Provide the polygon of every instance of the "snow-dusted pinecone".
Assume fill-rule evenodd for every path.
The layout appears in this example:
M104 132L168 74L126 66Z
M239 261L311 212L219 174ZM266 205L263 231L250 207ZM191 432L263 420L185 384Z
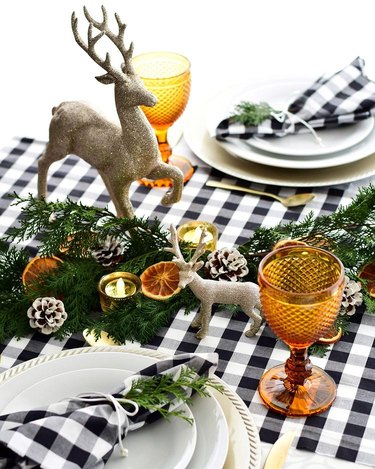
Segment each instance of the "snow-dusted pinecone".
M63 302L53 297L41 297L34 300L31 307L27 310L27 315L30 319L29 323L31 327L37 329L44 334L50 334L58 330L67 318L67 314Z
M99 263L104 267L110 267L116 265L121 261L123 252L123 248L119 240L113 237L107 236L107 237L103 244L92 250L92 255L98 263Z
M356 307L362 304L362 298L361 287L360 283L350 279L345 275L345 283L340 311L340 314L350 316L354 314L356 310Z
M244 256L235 248L225 248L216 250L209 254L205 266L209 277L216 280L235 281L248 274L247 262Z

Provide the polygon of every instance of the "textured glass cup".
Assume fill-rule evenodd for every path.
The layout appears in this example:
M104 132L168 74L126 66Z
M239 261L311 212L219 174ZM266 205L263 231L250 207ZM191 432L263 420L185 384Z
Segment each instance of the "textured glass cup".
M336 256L322 249L306 246L292 246L273 251L262 260L259 267L258 278L260 289L260 298L265 318L277 337L284 341L290 348L290 356L285 364L276 366L265 372L259 383L258 390L266 406L275 411L288 416L308 416L325 411L332 403L336 396L336 385L332 378L320 368L312 365L307 354L307 349L330 329L336 318L341 304L344 285L344 270L341 262Z
M184 182L190 179L194 170L190 162L186 159L172 154L172 150L167 138L168 130L171 126L182 114L187 104L190 93L191 82L190 63L188 59L180 54L164 51L141 54L133 58L133 64L135 71L141 78L146 88L156 96L157 100L157 104L152 107L142 106L142 109L155 131L163 161L180 168L184 175ZM142 179L141 182L146 185L152 187L157 186L162 187L171 185L170 179L162 179L157 181L153 181L148 179Z

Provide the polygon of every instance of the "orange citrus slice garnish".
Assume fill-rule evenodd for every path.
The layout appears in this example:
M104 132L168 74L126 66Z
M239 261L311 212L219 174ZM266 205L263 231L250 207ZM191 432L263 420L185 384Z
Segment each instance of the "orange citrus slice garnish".
M370 296L374 298L375 298L375 262L372 262L366 265L365 265L361 271L358 275L359 278L364 279L368 282L367 283L366 286Z
M142 292L146 297L157 300L166 300L170 298L181 290L178 286L179 282L179 270L175 263L170 261L163 261L148 267L140 276L142 283Z
M59 263L64 262L56 256L48 257L42 257L36 256L28 263L24 270L22 275L22 279L23 285L30 284L36 281L40 275L47 272L57 268Z
M332 344L338 342L342 336L342 330L340 327L336 329L336 325L333 325L327 332L326 334L317 341L317 343L322 344Z

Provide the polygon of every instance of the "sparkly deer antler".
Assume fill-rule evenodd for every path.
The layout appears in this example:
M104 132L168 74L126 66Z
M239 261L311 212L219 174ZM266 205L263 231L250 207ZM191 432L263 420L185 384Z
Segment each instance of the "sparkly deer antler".
M114 34L109 27L107 11L102 7L103 21L95 21L84 6L84 14L89 24L86 44L78 32L78 20L74 12L72 16L72 28L74 37L77 43L106 73L96 77L99 82L105 84L114 84L116 107L120 122L120 127L105 119L88 106L78 102L65 102L53 109L53 116L51 120L49 141L45 151L38 163L38 197L45 197L47 192L47 176L50 165L70 154L76 154L98 170L114 203L118 216L132 217L134 213L129 196L129 189L132 182L142 178L158 179L167 178L172 180L173 186L162 198L162 204L169 205L180 200L183 186L183 175L179 169L162 161L154 131L139 106L155 106L156 97L146 89L140 79L134 72L131 61L133 52L133 43L126 49L124 42L125 25L116 12L118 32ZM101 60L94 47L105 34L120 52L124 61L118 69L113 67L109 53ZM99 32L94 34L94 28Z
M192 322L191 326L200 329L195 336L199 339L204 338L208 331L212 307L213 303L226 304L236 304L240 305L244 312L253 320L253 324L245 334L249 337L255 335L259 329L262 321L261 317L254 309L261 310L258 285L250 282L229 282L204 279L196 273L204 265L203 261L198 261L199 257L203 254L205 244L204 239L206 235L204 229L197 247L190 261L186 262L181 252L175 227L171 224L170 229L170 240L172 247L164 248L175 255L174 261L179 268L179 287L184 288L188 285L194 294L201 302L200 310Z

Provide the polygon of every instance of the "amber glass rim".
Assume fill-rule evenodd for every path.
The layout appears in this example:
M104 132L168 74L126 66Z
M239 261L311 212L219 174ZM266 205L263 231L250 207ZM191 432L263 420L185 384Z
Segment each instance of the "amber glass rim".
M176 52L170 51L149 51L151 52L146 52L139 54L132 58L133 66L135 61L142 58L148 56L152 57L153 56L162 55L169 56L173 56L181 58L186 61L186 65L187 65L186 69L182 72L178 74L174 75L170 77L148 77L136 72L141 79L158 81L159 80L161 81L167 78L176 78L184 75L188 72L190 72L191 64L190 60L182 54Z
M283 294L287 294L291 297L306 298L308 297L327 294L338 289L343 282L345 274L343 265L340 259L332 253L324 249L311 246L288 246L272 251L265 256L261 261L258 268L258 276L264 284L265 284L270 288ZM333 258L341 268L341 272L339 277L336 282L329 287L322 290L318 290L313 292L291 292L275 286L267 280L263 274L263 270L264 266L269 260L272 257L279 253L286 252L290 252L293 251L318 251L327 254Z

